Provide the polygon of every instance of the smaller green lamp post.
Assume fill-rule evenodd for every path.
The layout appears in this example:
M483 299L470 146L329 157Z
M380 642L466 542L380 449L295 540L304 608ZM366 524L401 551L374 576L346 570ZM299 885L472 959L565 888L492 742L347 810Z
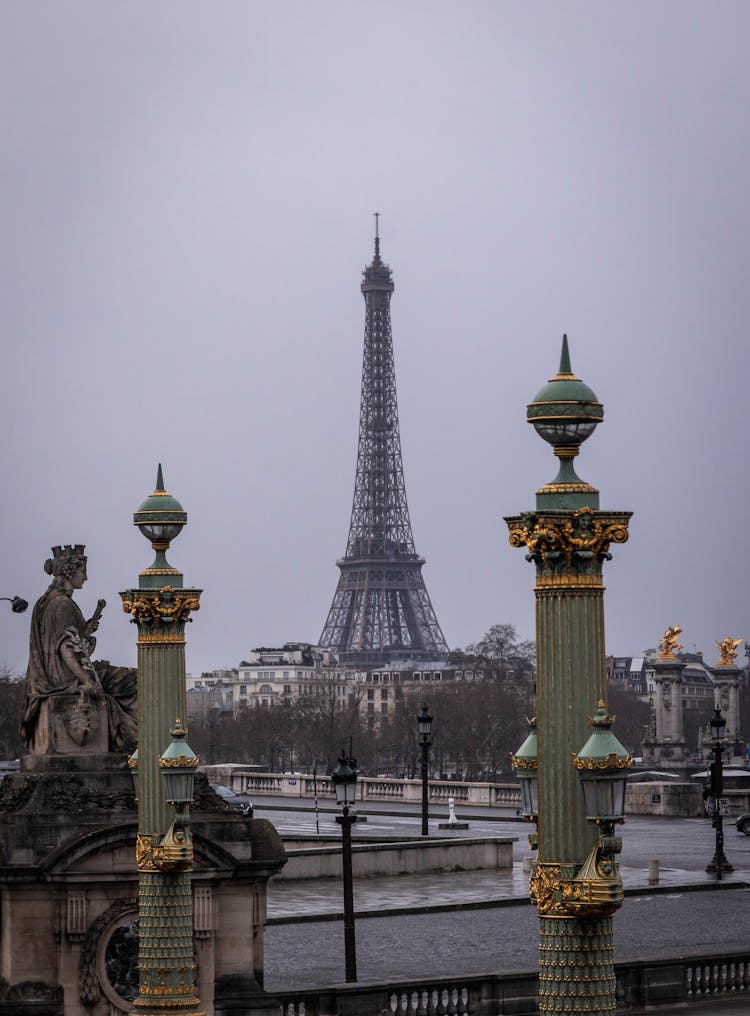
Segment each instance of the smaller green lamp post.
M192 840L189 827L189 807L193 799L195 772L200 760L185 740L187 732L182 726L178 717L175 727L171 731L172 740L159 759L159 770L164 784L166 802L175 807L175 817L160 845L161 867L167 870L190 870L193 859Z
M584 795L586 819L598 827L600 836L576 877L575 882L586 885L586 891L581 894L579 901L581 911L603 916L614 913L622 903L624 897L622 883L615 858L621 849L621 838L613 835L614 824L624 822L627 771L632 765L632 758L610 729L615 718L607 715L604 702L600 700L596 713L591 719L592 733L580 751L572 756Z
M522 802L521 815L528 822L538 822L538 751L536 727L536 719L532 717L529 721L530 731L515 755L511 753L511 760L516 777L519 781ZM535 833L529 835L529 849L538 849L537 837Z

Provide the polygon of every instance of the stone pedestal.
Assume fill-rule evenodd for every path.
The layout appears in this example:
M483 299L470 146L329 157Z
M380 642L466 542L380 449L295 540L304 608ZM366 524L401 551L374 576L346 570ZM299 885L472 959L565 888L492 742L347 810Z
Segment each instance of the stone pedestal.
M128 1013L138 989L137 948L138 882L135 851L137 826L133 784L124 759L112 754L77 756L59 754L24 758L21 771L0 782L0 893L2 901L2 948L0 952L0 1016L116 1016ZM286 855L275 828L265 820L245 818L229 809L210 789L205 778L197 776L194 816L195 868L191 882L194 943L201 1000L207 1016L229 1013L265 1014L279 1009L263 992L263 940L267 879L282 868Z
M109 737L107 707L103 699L95 700L83 689L80 693L63 693L49 696L41 703L35 738L35 750L37 755L71 755L105 753L109 752Z
M675 656L661 656L654 663L656 692L655 711L655 736L644 740L643 751L644 763L661 766L665 768L681 767L689 757L689 753L683 730L683 683L682 674L685 665Z
M719 665L711 669L715 684L715 704L719 707L726 722L724 737L729 748L733 750L735 742L740 740L739 719L739 687L741 671L734 665Z

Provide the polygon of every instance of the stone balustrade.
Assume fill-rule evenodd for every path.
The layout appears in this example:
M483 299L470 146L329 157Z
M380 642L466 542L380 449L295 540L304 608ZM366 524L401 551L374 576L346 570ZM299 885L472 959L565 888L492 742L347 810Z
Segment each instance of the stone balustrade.
M476 975L334 986L315 990L271 991L281 1004L280 1016L427 1016L528 1016L537 1013L538 974ZM709 1001L746 999L750 1011L750 950L616 964L618 1013L640 1012L654 1006L681 1006Z
M239 794L254 797L269 795L311 800L315 796L321 799L333 799L333 790L329 776L294 773L282 774L247 772L237 765L205 767L212 781L224 783ZM456 781L430 780L428 784L430 803L445 804L451 797L459 804L517 809L521 805L520 790L517 784L469 783ZM362 801L421 803L422 785L420 780L360 776L357 782L357 800Z
M333 800L333 790L329 776L294 773L279 774L248 772L240 763L202 767L212 781L226 784L239 794L254 797L266 795L311 800L316 796L323 800ZM627 787L626 814L653 814L671 816L698 817L704 814L702 787L697 781L640 783L634 780ZM496 783L429 780L429 803L445 806L451 796L458 805L492 807L515 810L521 806L520 790L517 783ZM360 776L357 782L357 799L362 802L397 802L421 804L421 780ZM750 790L729 789L723 793L728 802L730 817L750 810Z

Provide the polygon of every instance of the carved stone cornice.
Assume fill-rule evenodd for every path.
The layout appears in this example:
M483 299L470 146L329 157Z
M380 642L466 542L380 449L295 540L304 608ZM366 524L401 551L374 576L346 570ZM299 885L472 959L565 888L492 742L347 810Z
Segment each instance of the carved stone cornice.
M200 608L200 591L193 589L175 589L170 586L165 586L160 589L152 590L129 590L121 594L123 611L132 615L132 621L151 633L174 632L175 628L191 620L188 614Z
M593 578L600 575L600 562L611 559L609 548L611 543L625 543L628 538L628 523L632 512L600 512L588 507L582 507L570 513L530 512L506 519L509 529L509 541L512 547L527 547L526 559L535 563L540 577L545 576L551 581L557 577L555 584L566 585L564 576L579 579L583 576Z

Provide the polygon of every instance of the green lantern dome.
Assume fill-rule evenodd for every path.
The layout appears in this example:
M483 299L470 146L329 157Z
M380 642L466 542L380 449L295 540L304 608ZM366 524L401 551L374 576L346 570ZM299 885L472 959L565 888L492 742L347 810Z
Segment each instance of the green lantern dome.
M145 537L151 542L156 554L153 564L141 574L141 587L145 588L162 586L166 577L170 577L170 585L177 587L182 585L182 574L166 561L165 552L173 540L187 523L187 514L177 500L165 490L161 465L159 463L155 490L142 503L134 514L134 523Z
M598 493L594 487L580 480L572 466L572 459L577 456L580 446L593 432L604 416L603 406L591 388L572 373L567 336L563 335L559 372L541 388L527 408L527 418L542 439L552 445L555 454L560 461L560 469L554 480L537 491L537 508L574 509L583 507L598 508Z
M156 488L142 503L134 515L134 523L149 540L155 542L168 544L180 531L187 522L187 514L177 500L164 489L162 466L158 464Z
M527 408L527 418L543 439L556 446L579 446L593 431L595 427L603 418L603 407L592 389L572 373L568 345L567 335L563 335L559 372L541 388Z

